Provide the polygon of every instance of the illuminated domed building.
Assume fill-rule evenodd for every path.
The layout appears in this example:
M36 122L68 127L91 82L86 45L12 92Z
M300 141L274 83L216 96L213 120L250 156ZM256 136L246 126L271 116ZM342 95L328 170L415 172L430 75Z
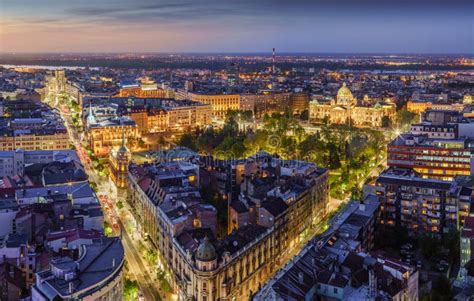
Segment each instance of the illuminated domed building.
M337 94L336 99L331 102L334 105L351 106L356 105L357 101L348 87L347 87L345 82L344 82L342 87L338 90Z
M368 99L364 99L364 104L358 104L357 100L344 82L342 86L338 91L336 97L329 102L320 103L316 100L310 101L309 109L310 121L316 123L321 123L326 121L331 124L345 124L350 122L352 126L361 127L382 127L387 126L395 121L396 115L396 105L389 100L372 104Z

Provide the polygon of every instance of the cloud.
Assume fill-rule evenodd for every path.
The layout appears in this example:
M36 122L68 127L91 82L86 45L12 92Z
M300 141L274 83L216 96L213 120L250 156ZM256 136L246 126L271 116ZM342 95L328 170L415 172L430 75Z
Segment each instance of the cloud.
M67 8L64 13L74 16L86 17L89 16L101 16L99 15L111 16L122 13L152 12L154 12L176 8L182 8L192 4L190 3L164 3L146 4L136 5L131 2L129 6L115 7L116 6L100 7L94 6Z
M90 49L91 40L95 41L97 49L126 49L135 45L139 49L180 50L218 51L222 49L232 51L250 51L270 48L274 46L292 51L352 51L383 50L433 52L439 50L445 52L472 51L472 30L474 1L470 0L270 0L87 0L76 1L55 0L0 0L0 22L9 25L0 27L0 42L14 49L18 49L29 42L34 48L40 40L45 47L60 47L76 49Z

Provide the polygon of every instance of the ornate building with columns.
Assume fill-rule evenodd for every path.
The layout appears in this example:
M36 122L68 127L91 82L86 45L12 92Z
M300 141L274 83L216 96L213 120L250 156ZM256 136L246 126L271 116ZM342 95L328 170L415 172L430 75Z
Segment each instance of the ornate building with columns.
M384 127L389 125L395 121L396 117L396 104L389 100L376 102L375 104L358 104L357 100L344 82L343 85L338 91L336 98L331 100L329 103L321 103L316 100L311 101L309 107L309 114L310 122L319 123L327 122L331 124L342 124L351 123L352 126L361 127Z

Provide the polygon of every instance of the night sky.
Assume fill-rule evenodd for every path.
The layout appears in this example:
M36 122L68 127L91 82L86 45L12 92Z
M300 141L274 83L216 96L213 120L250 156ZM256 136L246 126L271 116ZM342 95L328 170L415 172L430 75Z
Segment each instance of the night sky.
M311 1L293 0L284 1L280 0L193 0L189 1L171 0L73 0L0 0L0 51L5 52L251 52L269 52L273 46L280 52L367 53L474 53L474 0L413 0L409 1L363 0L315 0Z

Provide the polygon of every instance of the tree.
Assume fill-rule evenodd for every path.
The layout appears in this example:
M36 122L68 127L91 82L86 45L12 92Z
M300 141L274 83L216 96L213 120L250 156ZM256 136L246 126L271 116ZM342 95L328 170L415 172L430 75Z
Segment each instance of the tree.
M391 125L390 118L387 116L383 116L381 122L382 120L381 124L382 122L382 127L389 127Z
M107 236L112 236L113 232L112 228L108 222L106 221L104 221L104 234Z
M178 142L178 145L194 150L197 150L195 136L190 133L187 133L183 134Z
M162 270L158 270L157 275L158 280L160 281L160 285L162 289L166 292L171 292L172 290L171 286L167 280L166 277L166 273L163 271Z
M440 275L436 280L434 283L433 287L433 291L431 293L432 300L451 300L452 298L452 287L450 282L448 278L444 275Z
M340 157L338 148L336 144L331 142L328 144L329 156L329 163L328 161L329 168L333 169L337 169L341 167Z
M362 200L363 196L363 190L359 187L356 184L355 186L351 188L351 199L354 200Z
M418 115L414 113L410 112L404 108L403 108L397 112L397 118L396 116L397 121L396 123L398 129L403 131L404 129L413 123L417 121Z
M119 210L123 209L124 206L122 201L118 201L116 204L116 206Z
M158 255L156 251L147 249L145 252L144 257L147 262L151 265L155 265L157 263L158 259Z
M98 192L98 188L97 183L93 182L89 182L91 189L96 193Z
M125 300L137 300L138 296L138 284L136 280L130 280L129 278L125 278L124 283L123 296Z
M451 229L448 233L443 235L442 241L442 245L446 247L449 251L449 258L451 261L451 263L453 263L458 260L459 260L460 252L460 246L459 242L460 236L460 232L457 230Z
M304 121L310 120L309 119L309 110L307 109L303 111L300 115L300 119Z

